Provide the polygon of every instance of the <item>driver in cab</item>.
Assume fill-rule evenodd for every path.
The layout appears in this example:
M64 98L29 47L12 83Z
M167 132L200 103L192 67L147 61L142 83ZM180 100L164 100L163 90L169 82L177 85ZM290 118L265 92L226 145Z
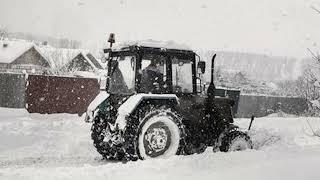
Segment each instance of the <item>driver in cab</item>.
M163 70L164 72L164 67L159 60L155 59L154 58L146 68L142 70L141 85L141 91L147 93L160 93L164 85L164 77Z

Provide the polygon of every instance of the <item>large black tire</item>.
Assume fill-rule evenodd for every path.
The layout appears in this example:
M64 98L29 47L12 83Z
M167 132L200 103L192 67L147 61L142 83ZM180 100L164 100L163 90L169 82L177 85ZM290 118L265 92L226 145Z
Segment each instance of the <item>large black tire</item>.
M93 141L93 144L97 150L103 157L104 158L108 160L122 160L124 156L124 154L121 148L122 147L112 147L111 149L110 143L109 143L104 140L106 135L105 131L108 130L109 126L109 125L106 120L105 121L101 115L97 115L94 119L91 129L91 137Z
M246 133L239 131L232 131L223 136L223 137L221 141L221 144L219 148L221 152L238 151L240 151L253 148L252 142L250 138Z
M183 124L182 124L180 116L172 109L165 106L156 106L148 105L139 110L137 117L138 121L131 120L128 124L127 122L126 140L133 140L134 146L128 147L126 152L128 153L131 160L141 159L160 158L165 158L174 155L183 154L183 152L185 141L185 133Z

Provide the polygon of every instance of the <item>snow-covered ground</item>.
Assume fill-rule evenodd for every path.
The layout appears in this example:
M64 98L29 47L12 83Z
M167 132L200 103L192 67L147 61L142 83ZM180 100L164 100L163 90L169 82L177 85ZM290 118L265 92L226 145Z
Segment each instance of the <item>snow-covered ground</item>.
M320 118L269 117L256 119L250 132L254 143L254 149L241 152L223 153L212 153L210 148L202 154L187 156L175 156L168 159L161 159L123 163L119 162L109 162L102 160L99 154L95 151L90 138L90 124L86 123L76 115L64 114L47 115L29 114L24 110L0 108L0 179L8 180L12 179L31 180L44 179L108 179L112 180L123 179L185 179L262 179L270 180L278 179L285 180L320 179L319 165L320 161L320 138L312 136L307 121L316 129L320 129ZM248 119L236 119L236 124L243 128L247 128L249 122Z

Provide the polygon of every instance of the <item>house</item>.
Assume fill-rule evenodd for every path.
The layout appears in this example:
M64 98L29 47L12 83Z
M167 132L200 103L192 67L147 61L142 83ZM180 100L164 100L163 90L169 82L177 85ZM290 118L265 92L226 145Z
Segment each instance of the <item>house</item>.
M104 76L106 72L99 62L89 51L80 49L71 49L55 48L48 45L43 45L37 44L23 40L0 40L0 72L19 73L39 74L62 75L74 76L89 77L99 77Z
M51 65L50 63L39 50L35 44L31 42L29 42L22 40L0 40L0 72L19 73L43 74L48 74L50 71Z
M45 57L51 62L52 66L52 71L54 74L61 75L67 75L87 77L96 77L104 74L105 72L104 68L103 68L99 62L91 53L86 50L76 49L67 49L47 47L39 47L40 50Z
M103 70L103 68L96 58L90 53L83 52L79 53L79 54L66 64L64 68L66 68L68 72L81 71L98 72L99 70Z

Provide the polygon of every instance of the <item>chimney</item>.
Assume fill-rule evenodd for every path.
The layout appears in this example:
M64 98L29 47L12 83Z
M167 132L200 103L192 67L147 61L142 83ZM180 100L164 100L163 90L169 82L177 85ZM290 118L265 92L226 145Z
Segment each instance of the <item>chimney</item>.
M47 46L48 44L47 40L46 42L45 40L42 44L42 45Z

